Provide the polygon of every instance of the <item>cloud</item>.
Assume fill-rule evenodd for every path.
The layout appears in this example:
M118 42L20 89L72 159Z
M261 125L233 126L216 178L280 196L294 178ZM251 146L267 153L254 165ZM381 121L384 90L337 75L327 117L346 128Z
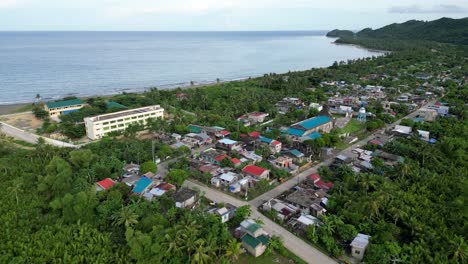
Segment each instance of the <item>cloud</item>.
M17 0L0 0L0 8L12 8L17 6Z
M391 13L412 14L421 14L442 13L446 14L451 13L461 13L468 12L466 8L460 6L454 5L449 5L445 4L443 5L435 5L431 7L427 8L422 7L418 5L402 6L394 6L389 9L390 14Z

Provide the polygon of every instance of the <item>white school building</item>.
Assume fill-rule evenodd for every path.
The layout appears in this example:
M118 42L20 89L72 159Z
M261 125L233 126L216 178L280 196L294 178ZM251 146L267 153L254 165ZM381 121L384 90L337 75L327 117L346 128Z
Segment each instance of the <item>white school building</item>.
M164 114L164 109L158 105L154 105L145 107L127 110L91 117L84 118L86 130L87 137L93 140L100 139L105 135L110 132L119 131L125 130L130 124L139 122L145 124L147 119L152 118L163 118Z

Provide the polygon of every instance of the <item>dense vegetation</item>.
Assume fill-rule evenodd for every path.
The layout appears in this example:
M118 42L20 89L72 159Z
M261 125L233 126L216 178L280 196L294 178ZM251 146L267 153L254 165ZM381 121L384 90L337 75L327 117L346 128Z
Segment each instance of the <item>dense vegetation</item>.
M336 255L343 253L342 241L351 240L358 231L372 235L366 258L367 263L388 263L398 259L406 263L466 263L468 224L465 205L467 184L467 144L466 103L468 99L466 48L431 42L410 42L366 37L353 40L364 46L396 51L385 56L337 62L330 67L283 74L268 74L263 77L191 89L168 91L152 89L142 94L123 94L114 96L110 99L131 108L160 103L170 114L170 121L150 121L149 128L152 132L185 133L189 123L224 126L236 135L262 127L240 127L235 118L248 112L261 111L268 112L276 125L287 125L315 114L301 110L295 110L285 115L278 115L273 104L284 96L298 97L306 102L322 102L335 93L350 94L349 89L319 85L323 81L341 81L363 85L380 85L399 88L388 92L390 99L403 92L412 91L424 84L413 75L419 72L426 72L435 76L429 81L449 92L443 99L450 104L450 112L456 116L428 124L404 122L416 128L428 130L439 141L433 146L414 138L397 140L385 147L387 151L405 156L405 164L395 169L385 169L379 174L356 174L344 167L334 171L323 170L322 175L335 182L328 213L322 228L309 231L308 237ZM136 140L135 134L139 127L133 127L124 133L123 138L108 138L79 150L59 149L42 144L30 149L23 149L8 143L0 142L0 180L4 191L0 193L0 263L53 263L64 262L77 263L101 262L118 263L208 263L233 261L238 254L240 245L230 235L226 226L215 217L204 212L203 204L193 212L175 208L168 196L152 202L130 195L127 185L119 184L107 192L95 193L92 186L98 179L120 177L124 162L143 163L153 159L152 150L160 159L185 155L188 150L172 150L167 145L149 140ZM59 131L74 139L85 135L81 121L84 116L113 111L105 108L103 98L87 99L90 107L69 115L59 124L48 122L43 128L43 132ZM367 108L377 116L367 122L369 131L395 119L386 114L379 103L370 103ZM169 178L178 185L187 177L187 160L183 159L173 165L173 171ZM336 131L311 144L315 147L337 144L337 136ZM244 207L241 214L229 224L234 227L249 211ZM408 112L403 105L394 107L398 117ZM187 100L176 100L175 92L186 92ZM275 139L281 136L275 128L268 136ZM389 76L384 78L362 78L370 74ZM450 79L437 78L440 73L450 73ZM36 115L45 114L37 109Z
M415 40L422 40L458 44L468 45L468 18L456 19L444 18L432 21L422 21L412 20L399 24L395 23L375 30L368 28L362 30L357 33L357 37L369 38Z
M336 29L331 31L326 34L327 37L350 37L354 36L354 32L353 32L349 30L342 30Z
M235 259L240 252L240 244L231 237L226 225L221 223L219 218L205 213L203 204L196 210L176 209L169 195L155 201L150 202L130 194L126 184L118 184L109 191L96 193L94 189L95 181L108 177L118 178L121 173L123 163L118 159L126 156L127 150L138 148L142 153L147 153L146 148L130 147L108 148L108 143L103 142L82 150L57 149L40 143L34 150L24 150L5 143L0 144L0 180L4 189L0 194L1 205L0 210L0 263L125 263L129 262L148 263L210 263L215 260L226 261ZM249 210L241 211L237 219L232 220L235 225L249 214Z
M341 255L343 251L340 241L350 241L359 232L372 235L370 245L364 260L369 263L390 263L394 260L399 260L405 263L466 263L468 251L467 237L468 231L465 201L467 188L468 148L466 141L468 137L468 124L464 118L467 110L463 109L465 113L458 116L437 119L435 123L416 123L411 120L406 120L402 123L417 129L427 130L439 141L433 145L416 138L401 138L387 144L384 150L405 157L403 164L394 169L381 167L378 174L368 173L354 173L350 168L345 166L333 171L322 169L322 173L335 182L328 209L331 214L324 218L324 225L317 230L309 229L308 236L312 241L319 242L335 255ZM443 99L451 105L461 107L468 99L466 89L454 89Z

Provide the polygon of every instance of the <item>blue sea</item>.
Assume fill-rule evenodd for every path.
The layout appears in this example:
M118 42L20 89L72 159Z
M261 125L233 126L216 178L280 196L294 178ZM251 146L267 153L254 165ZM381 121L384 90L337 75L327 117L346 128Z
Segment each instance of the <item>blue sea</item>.
M291 32L0 32L0 104L32 102L38 93L46 100L56 99L69 95L81 96L114 94L124 92L141 91L151 87L166 89L189 85L191 80L198 84L205 84L215 82L217 78L224 81L260 76L266 73L282 73L290 71L329 66L335 61L382 55L379 53L352 46L333 44L334 39L325 37L325 31L295 31Z

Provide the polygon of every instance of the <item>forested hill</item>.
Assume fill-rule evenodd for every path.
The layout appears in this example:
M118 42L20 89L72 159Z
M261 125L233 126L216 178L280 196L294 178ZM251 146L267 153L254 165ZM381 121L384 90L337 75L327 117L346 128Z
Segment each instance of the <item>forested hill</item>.
M411 20L400 24L396 23L374 30L370 28L363 29L356 34L357 38L376 39L409 40L430 41L445 43L468 45L468 17L460 19L443 18L436 20L427 22L423 21Z
M354 36L354 32L349 30L342 30L336 29L331 31L326 34L327 37L350 37Z

